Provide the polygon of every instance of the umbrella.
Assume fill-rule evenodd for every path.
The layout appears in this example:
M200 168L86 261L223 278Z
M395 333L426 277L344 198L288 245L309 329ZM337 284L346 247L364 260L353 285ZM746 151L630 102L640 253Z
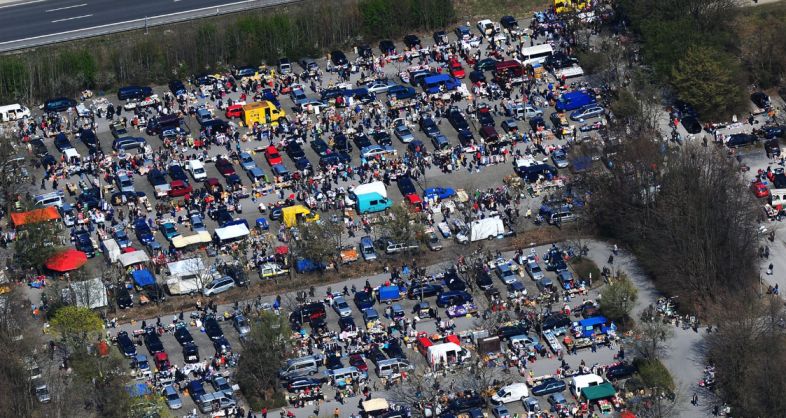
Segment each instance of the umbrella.
M85 253L74 249L68 249L52 257L46 261L45 266L49 269L58 272L65 272L77 269L87 262L87 257Z
M283 245L275 248L275 253L278 255L286 255L288 252L288 247Z

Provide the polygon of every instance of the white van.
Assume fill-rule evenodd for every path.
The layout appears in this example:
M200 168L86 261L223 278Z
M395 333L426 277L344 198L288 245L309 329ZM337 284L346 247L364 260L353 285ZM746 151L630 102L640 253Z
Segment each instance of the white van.
M189 160L187 165L187 169L195 181L202 181L207 178L207 174L205 170L204 166L202 162L198 160Z
M56 191L58 192L53 192L35 196L35 205L38 207L47 207L54 206L59 208L63 206L64 202L63 198L65 194L61 191Z
M31 115L29 108L27 108L19 104L12 104L10 105L0 106L0 122L13 121L30 117Z
M579 375L572 378L569 385L571 391L577 399L580 398L582 389L589 387L598 385L603 383L604 379L600 376L595 374L588 374L584 375Z
M537 45L535 46L522 48L521 52L522 56L522 62L524 65L543 64L548 56L553 55L553 50L550 44L546 43L546 44Z
M415 368L408 361L401 359L392 359L380 360L377 364L375 368L376 374L381 378L389 377L395 374L401 373L403 371L409 371Z
M328 371L328 376L333 379L335 383L343 382L343 384L348 384L355 381L362 382L368 379L368 373L359 371L356 367L352 366L351 367L347 367Z
M286 364L278 372L279 378L284 379L299 376L312 375L318 372L322 359L320 356L307 356L299 358L287 360Z
M495 404L504 404L524 399L529 396L529 392L526 383L514 383L501 388L491 397L491 402Z

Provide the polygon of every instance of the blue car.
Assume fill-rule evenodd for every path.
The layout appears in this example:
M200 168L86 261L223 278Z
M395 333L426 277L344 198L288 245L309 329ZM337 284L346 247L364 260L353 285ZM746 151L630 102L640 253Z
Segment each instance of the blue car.
M83 230L75 233L74 235L75 245L76 249L85 253L89 259L95 256L95 250L92 243L89 232Z
M134 223L134 228L136 237L142 244L147 244L155 240L152 231L146 222L144 218L138 218Z
M374 298L364 291L360 291L355 293L354 297L354 301L358 309L362 311L373 306L375 302Z
M409 99L413 98L418 94L414 88L400 85L396 85L387 90L387 94L389 98L395 97L396 99L401 100Z
M161 232L167 240L171 241L175 237L180 235L176 228L176 225L172 222L167 222L162 224L161 224L159 228Z
M130 239L126 233L124 227L121 225L115 225L112 230L112 235L115 240L120 248L125 248L131 246L131 242Z
M436 187L434 188L429 188L425 189L424 194L424 199L437 199L442 200L447 199L456 195L455 189L449 188Z
M563 392L567 387L564 381L554 378L547 378L537 385L532 388L532 395L537 396L544 396L550 394Z

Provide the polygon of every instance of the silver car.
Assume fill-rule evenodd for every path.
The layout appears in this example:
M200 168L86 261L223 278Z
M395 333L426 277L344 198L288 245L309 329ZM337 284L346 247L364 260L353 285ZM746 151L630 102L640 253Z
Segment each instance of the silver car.
M176 389L171 385L167 385L162 391L162 395L166 400L168 407L173 410L182 408L183 404Z
M544 277L544 274L542 269L536 261L532 259L528 259L525 268L528 274L534 281L538 281Z
M402 123L397 123L394 128L395 134L403 143L408 143L412 142L415 138L411 131L406 125Z
M43 380L39 379L33 379L33 385L35 392L36 397L39 402L43 403L47 403L51 401L50 393L47 384Z
M352 314L352 309L346 301L342 296L338 296L333 299L332 306L336 313L341 317L350 317Z
M206 285L203 291L203 296L211 296L216 294L221 293L235 287L234 281L230 276L226 276L214 280Z
M243 315L235 315L233 319L233 325L242 338L249 334L251 330L249 322Z
M589 105L575 111L571 113L570 118L575 121L581 121L599 116L603 114L604 110L603 106L595 105Z

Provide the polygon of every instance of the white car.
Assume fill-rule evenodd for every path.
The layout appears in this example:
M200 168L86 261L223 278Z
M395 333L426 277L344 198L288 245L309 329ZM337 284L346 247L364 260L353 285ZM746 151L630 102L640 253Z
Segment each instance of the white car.
M197 160L190 160L187 165L187 169L193 177L195 181L202 181L207 178L207 174L205 170L204 165L201 161Z
M214 280L207 284L203 290L203 296L210 296L227 291L235 286L234 280L230 276L225 276Z
M333 308L340 317L350 317L352 314L352 309L343 297L344 296L338 296L333 299L332 304Z

